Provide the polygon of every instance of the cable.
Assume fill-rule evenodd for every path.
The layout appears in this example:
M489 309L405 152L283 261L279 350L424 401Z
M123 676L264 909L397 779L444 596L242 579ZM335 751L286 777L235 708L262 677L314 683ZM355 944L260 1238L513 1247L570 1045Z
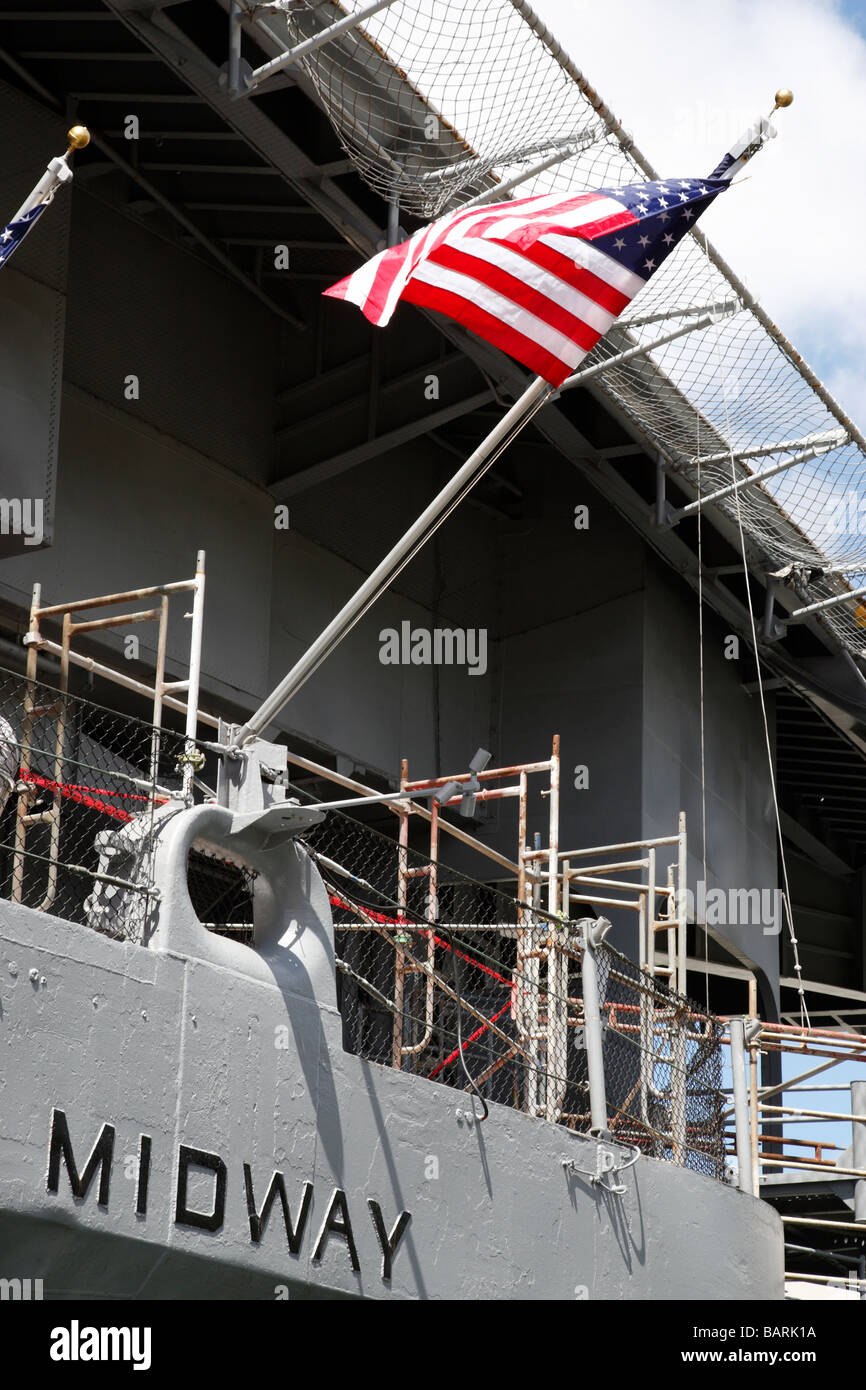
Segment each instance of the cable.
M707 879L707 815L705 749L705 716L703 590L701 470L700 417L698 415L697 430L697 482L699 503L697 515L698 563L699 654L699 697L700 731L701 799L702 823L702 861L704 888L706 893ZM705 919L703 924L705 980L705 1008L709 1012L708 927Z
M758 641L752 601L749 565L747 560L739 490L733 493L735 503L753 648L755 659L764 733L784 887L784 902L793 954L795 973L798 981L797 990L800 1000L801 1025L811 1027L802 981L802 968L799 960L798 945L791 913L791 898L786 858L783 839L777 790ZM726 426L725 432L730 456L732 483L737 481L727 397L727 383L722 364L719 342L720 324L715 324L714 339L719 377L721 384Z
M489 1107L469 1071L466 1063L462 1030L462 1001L458 957L462 954L455 945L452 933L447 932L448 941L443 943L451 955L452 979L457 1005L457 1044L461 1065L470 1087L478 1097L485 1113L479 1118L479 1122L488 1119ZM388 919L388 924L407 926L421 931L432 930L432 924L427 924L426 928L408 919L404 922L400 920ZM366 903L357 895L353 895L355 905L364 908L376 916L382 916L378 909ZM339 929L339 924L334 925Z
M489 1115L489 1108L485 1099L469 1071L465 1057L462 1030L462 1000L460 986L460 972L458 962L458 953L453 941L453 937L449 931L448 935L451 941L451 954L452 978L457 1005L457 1044L462 1068L471 1089L480 1101L484 1112L478 1119L479 1123L487 1119Z

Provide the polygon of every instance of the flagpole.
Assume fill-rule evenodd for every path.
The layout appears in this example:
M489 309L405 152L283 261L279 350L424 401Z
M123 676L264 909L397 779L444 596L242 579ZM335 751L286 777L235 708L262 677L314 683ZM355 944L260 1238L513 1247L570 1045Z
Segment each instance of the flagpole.
M52 158L41 178L10 221L8 228L24 220L36 209L49 203L60 186L72 180L73 172L69 165L69 158L77 150L85 148L90 140L90 134L86 127L78 125L73 127L68 131L67 138L68 144L66 152L61 156Z
M555 389L543 378L537 376L513 406L344 606L236 735L233 744L235 750L261 735L330 653L351 630L434 533L467 492L492 464L513 433L523 426ZM767 118L761 118L733 148L710 177L729 181L775 133ZM792 103L793 97L789 90L781 89L776 94L773 112Z
M37 206L51 197L60 185L71 180L73 175L68 163L69 157L75 150L83 148L89 143L90 135L84 126L74 126L68 133L68 148L64 155L51 159L44 174L25 201L11 220L18 221Z
M237 748L261 735L329 654L357 623L428 540L472 486L488 469L511 437L543 403L545 397L555 389L543 377L536 377L505 415L364 582L237 734L233 744Z

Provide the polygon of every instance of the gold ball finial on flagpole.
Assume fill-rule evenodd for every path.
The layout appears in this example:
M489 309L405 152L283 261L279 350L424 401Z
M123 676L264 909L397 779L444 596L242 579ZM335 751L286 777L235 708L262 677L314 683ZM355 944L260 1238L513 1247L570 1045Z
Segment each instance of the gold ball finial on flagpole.
M69 151L80 150L86 147L89 143L91 138L89 130L85 126L79 125L74 125L68 132L68 145Z
M775 94L773 112L781 108L786 108L790 106L794 99L793 92L789 89L783 89L778 90Z

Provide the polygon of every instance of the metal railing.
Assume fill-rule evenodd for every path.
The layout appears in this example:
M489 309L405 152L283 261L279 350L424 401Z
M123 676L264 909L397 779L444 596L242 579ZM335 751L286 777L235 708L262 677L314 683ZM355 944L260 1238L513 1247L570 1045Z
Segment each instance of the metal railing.
M28 838L33 827L49 827L46 892L39 907L49 911L56 895L60 862L63 809L69 780L66 774L69 704L67 698L70 664L82 666L152 699L149 780L153 807L161 753L161 730L164 705L186 713L186 747L181 757L184 802L191 804L194 771L200 760L196 744L204 603L204 551L199 551L194 579L43 606L39 583L33 588L28 631L23 641L27 650L25 690L20 725L20 778L15 827L15 846L12 875L12 898L24 902ZM156 670L152 687L75 651L72 644L76 636L152 622L158 626ZM172 682L165 677L170 597L183 592L192 592L189 676ZM31 776L31 758L47 721L54 744L54 761L51 778ZM60 663L58 690L46 698L36 695L39 654L56 655ZM77 614L159 599L156 606L80 620ZM35 785L42 785L50 779L50 804L34 809ZM45 622L61 622L61 643L49 639L42 628ZM182 693L186 698L185 703L176 698Z
M142 940L153 891L151 856L153 818L158 807L174 799L184 805L184 755L189 742L184 735L98 706L64 691L0 669L0 874L0 892L15 902L114 934ZM125 917L111 910L123 901Z
M866 1300L866 1076L833 1083L812 1081L839 1065L866 1064L866 1037L856 1032L782 1023L764 1023L757 1019L730 1018L728 1027L733 1081L733 1104L724 1117L734 1120L734 1135L727 1135L729 1156L737 1161L737 1181L742 1190L774 1200L782 1190L776 1184L786 1177L812 1175L824 1197L807 1213L782 1209L781 1216L785 1237L786 1265L806 1262L809 1270L785 1268L785 1281L845 1288L853 1295ZM794 1055L809 1065L796 1075L780 1083L759 1089L755 1083L757 1054ZM782 1104L786 1093L849 1092L850 1111ZM850 1146L821 1137L802 1137L785 1132L790 1125L851 1126ZM842 1268L843 1275L815 1272L815 1263ZM850 1186L854 1198L846 1200L852 1217L845 1215L843 1184ZM776 1176L776 1182L760 1188L761 1172ZM808 1238L826 1242L819 1248L802 1243ZM751 1083L745 1082L747 1065Z
M424 855L337 811L304 835L304 844L322 872L333 909L345 1046L365 1059L454 1087L486 1103L494 1101L582 1132L602 1133L642 1153L724 1178L721 1023L604 942L604 919L568 920L440 865L436 886L437 919L430 916L429 862ZM530 932L536 948L527 950Z
M642 1153L722 1177L724 1169L721 1079L721 1025L602 941L594 921L575 922L540 905L542 875L527 864L527 901L456 871L400 839L383 834L334 810L305 835L304 844L325 879L334 916L345 1046L369 1060L400 1069L583 1132L601 1131ZM13 673L0 673L0 751L8 775L0 829L0 888L5 896L102 932L146 945L159 891L153 878L154 820L164 802L184 808L187 734L131 718ZM207 928L252 942L255 877L240 866L195 850L188 864L188 888L198 915ZM15 793L34 815L25 847L14 844ZM38 808L60 797L64 812L56 843ZM54 730L62 719L65 740L59 757ZM309 802L307 792L288 786L287 792ZM21 734L29 710L28 743Z

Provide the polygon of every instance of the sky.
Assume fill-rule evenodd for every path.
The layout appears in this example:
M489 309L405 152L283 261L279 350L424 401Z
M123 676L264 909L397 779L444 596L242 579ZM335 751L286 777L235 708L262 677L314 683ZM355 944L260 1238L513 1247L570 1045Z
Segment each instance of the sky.
M708 210L701 228L862 429L866 424L866 267L862 247L866 211L866 0L618 0L614 7L595 0L531 0L535 9L663 177L686 177L711 171L734 139L771 108L777 87L791 88L795 103L773 117L779 136L749 165L746 178ZM843 1092L795 1093L785 1099L793 1106L850 1112L850 1095ZM851 1142L851 1124L814 1123L790 1127L791 1136L834 1140L844 1146ZM850 1081L854 1069L841 1065L816 1082ZM786 1077L806 1068L798 1059L786 1058Z
M866 0L621 0L613 7L591 0L532 0L535 9L664 178L709 173L737 136L770 110L777 87L792 89L795 103L773 119L779 135L749 166L746 178L708 210L702 229L862 429L866 422L866 272L861 256L866 200Z

